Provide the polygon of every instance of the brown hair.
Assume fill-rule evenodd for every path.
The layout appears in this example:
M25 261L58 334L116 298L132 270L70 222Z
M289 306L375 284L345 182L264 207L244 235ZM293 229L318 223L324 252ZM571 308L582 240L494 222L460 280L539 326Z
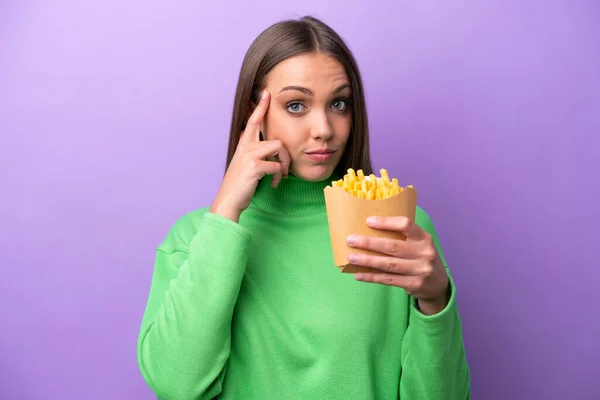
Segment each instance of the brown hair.
M272 25L261 33L249 47L242 64L238 80L230 129L230 133L226 163L227 170L235 152L242 132L253 108L252 104L257 104L259 95L266 84L267 75L277 64L286 59L303 53L318 52L334 57L344 66L349 79L352 91L352 120L350 136L337 170L344 173L348 168L361 169L367 174L371 174L373 170L370 159L368 119L366 110L362 80L355 58L340 36L326 24L315 17L306 16L298 20L285 20Z

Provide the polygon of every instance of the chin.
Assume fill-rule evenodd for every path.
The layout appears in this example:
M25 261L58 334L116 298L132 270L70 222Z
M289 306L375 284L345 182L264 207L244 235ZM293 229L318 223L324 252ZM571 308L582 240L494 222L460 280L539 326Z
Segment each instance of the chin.
M298 169L292 168L291 173L295 176L303 180L313 182L317 182L325 180L329 178L333 173L335 169L335 165L314 165L310 166L304 166Z

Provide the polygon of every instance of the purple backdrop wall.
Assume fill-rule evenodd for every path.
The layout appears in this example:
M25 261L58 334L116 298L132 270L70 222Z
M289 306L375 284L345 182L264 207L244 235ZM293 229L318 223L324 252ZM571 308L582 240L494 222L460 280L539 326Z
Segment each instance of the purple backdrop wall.
M432 214L457 282L475 399L600 399L597 377L600 372L600 318L598 314L598 192L600 109L600 24L600 4L594 1L379 1L371 3L354 1L251 2L145 1L116 2L45 1L8 1L0 3L0 321L0 399L153 399L137 369L135 344L153 267L154 248L181 214L209 204L217 190L224 160L232 96L241 59L252 39L271 22L308 13L324 18L344 36L355 53L364 74L372 126L375 163L420 189L420 203Z

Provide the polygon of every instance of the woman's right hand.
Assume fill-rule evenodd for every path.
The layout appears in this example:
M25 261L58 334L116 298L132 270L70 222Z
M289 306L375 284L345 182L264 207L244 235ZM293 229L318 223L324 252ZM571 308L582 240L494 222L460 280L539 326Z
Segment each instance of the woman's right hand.
M260 179L267 175L273 175L271 182L273 188L277 187L282 178L287 178L290 164L290 156L279 140L261 141L260 132L262 122L270 103L270 95L268 91L264 91L259 103L250 117L245 129L242 133L235 153L227 170L216 198L209 211L237 222L241 213L249 206Z

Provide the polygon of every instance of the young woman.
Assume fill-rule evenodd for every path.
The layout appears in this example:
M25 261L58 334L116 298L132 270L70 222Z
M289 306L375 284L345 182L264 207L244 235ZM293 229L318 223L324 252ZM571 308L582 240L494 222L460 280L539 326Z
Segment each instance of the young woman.
M349 246L374 250L380 255L349 257L351 263L373 268L381 273L344 274L334 267L323 190L331 181L343 175L349 167L372 173L368 141L368 124L360 73L353 56L340 37L320 20L307 17L274 24L252 43L243 62L235 96L225 177L212 205L187 214L177 221L157 250L152 283L138 341L138 363L144 379L160 399L344 399L422 399L431 400L466 399L470 397L470 377L464 349L454 284L448 270L431 220L419 206L415 221L400 217L364 221L375 229L403 231L407 241L355 236L348 237Z

